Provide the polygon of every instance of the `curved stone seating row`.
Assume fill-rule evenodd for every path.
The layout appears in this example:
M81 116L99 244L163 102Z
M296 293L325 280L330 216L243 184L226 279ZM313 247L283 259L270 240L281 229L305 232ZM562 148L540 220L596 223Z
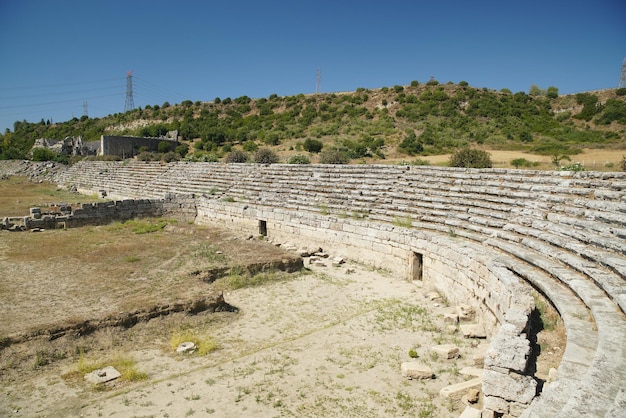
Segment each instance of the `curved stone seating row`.
M529 416L564 416L569 415L618 416L624 407L626 380L626 319L626 267L624 238L626 234L626 173L544 173L515 170L463 170L433 167L367 166L272 166L175 163L177 164L131 163L87 167L85 163L69 169L62 179L65 184L75 182L107 190L112 194L125 197L160 197L168 193L213 194L212 213L223 211L231 220L239 216L253 226L255 218L276 219L276 228L280 228L278 219L292 219L296 211L301 217L290 221L301 228L327 225L330 235L335 227L340 235L348 233L341 228L361 230L357 225L364 224L363 234L373 234L371 225L389 225L389 232L375 231L376 236L393 236L372 245L371 251L387 251L384 243L404 239L394 231L404 230L407 236L423 231L431 236L454 237L459 246L474 242L494 257L500 256L505 267L547 295L559 311L566 327L568 342L557 380L548 386L525 413Z

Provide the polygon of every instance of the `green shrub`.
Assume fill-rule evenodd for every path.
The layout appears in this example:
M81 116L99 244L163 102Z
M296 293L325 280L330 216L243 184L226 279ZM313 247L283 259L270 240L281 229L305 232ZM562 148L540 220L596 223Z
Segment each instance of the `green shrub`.
M533 163L524 158L519 158L511 160L511 166L512 164L515 168L524 167L528 167L532 166Z
M242 149L243 147L244 151L250 152L254 152L257 151L258 147L258 145L253 141L247 141L243 144Z
M253 157L254 162L261 164L273 164L279 162L279 158L277 154L272 150L268 148L259 148L255 153Z
M180 144L175 148L175 152L179 154L181 157L185 157L189 151L189 146L186 144Z
M244 151L238 150L234 150L227 155L225 159L225 162L230 163L244 163L248 161L248 156Z
M403 140L398 146L398 150L409 155L419 154L423 152L423 145L418 139L414 132L410 132Z
M180 160L180 156L177 152L170 151L165 153L161 155L161 161L163 161L167 163L174 162Z
M491 168L492 164L491 157L489 153L485 151L471 148L464 148L455 152L449 159L449 166L452 167L479 168Z
M291 156L287 161L288 164L310 164L311 162L309 158L304 155L298 154Z
M35 161L41 162L42 161L49 161L54 160L56 159L58 154L50 149L46 148L37 147L32 150L32 160Z
M323 144L321 141L313 139L306 139L303 144L303 149L307 151L308 152L314 153L318 153L322 150L323 146Z
M349 158L346 153L339 150L328 150L320 153L320 161L319 159L320 164L346 164L349 162Z
M153 153L146 151L142 152L140 152L136 157L137 160L142 161L153 161L156 159L156 155Z
M161 141L158 143L157 150L160 153L165 153L171 151L171 145L169 142L165 141Z

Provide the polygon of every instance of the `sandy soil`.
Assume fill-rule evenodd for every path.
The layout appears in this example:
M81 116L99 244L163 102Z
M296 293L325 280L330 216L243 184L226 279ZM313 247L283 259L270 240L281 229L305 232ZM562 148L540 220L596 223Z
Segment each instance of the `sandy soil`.
M293 280L233 291L225 295L227 301L241 310L237 313L219 313L196 318L195 327L211 334L218 342L220 348L204 356L175 354L164 341L144 337L139 346L125 350L124 355L134 357L139 369L149 375L147 382L119 385L114 383L108 390L96 390L83 382L72 384L61 377L74 363L60 362L40 369L26 380L14 379L3 388L0 399L0 416L153 416L158 417L205 416L458 416L464 406L459 402L439 398L438 392L444 386L472 378L459 373L460 368L474 364L473 356L486 348L487 340L465 340L443 323L442 314L455 310L442 300L431 300L418 283L411 283L359 266L339 267L314 267L308 275L294 275ZM408 380L401 375L400 363L413 360L432 367L435 378L430 380ZM447 360L430 353L431 345L454 343L460 348L461 358ZM134 327L163 327L173 317ZM408 353L413 348L420 357L412 360ZM348 268L356 270L351 274L345 273Z

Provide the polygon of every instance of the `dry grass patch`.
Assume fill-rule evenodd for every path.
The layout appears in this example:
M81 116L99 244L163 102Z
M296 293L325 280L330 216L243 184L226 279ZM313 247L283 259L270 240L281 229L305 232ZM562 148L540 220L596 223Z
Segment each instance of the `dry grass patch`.
M148 379L148 374L138 370L135 359L121 354L112 357L107 359L95 358L89 357L81 353L77 361L68 372L60 375L69 385L79 385L83 383L85 375L94 371L108 366L112 366L122 374L115 383L126 383L143 381ZM106 385L100 384L95 387L101 389L114 387L112 385Z
M76 205L80 203L87 203L99 201L104 201L96 196L77 195L66 190L58 188L53 184L48 182L36 183L30 181L27 177L16 176L12 176L6 179L0 179L0 217L5 216L22 216L27 215L30 207L46 207L51 204L64 203Z

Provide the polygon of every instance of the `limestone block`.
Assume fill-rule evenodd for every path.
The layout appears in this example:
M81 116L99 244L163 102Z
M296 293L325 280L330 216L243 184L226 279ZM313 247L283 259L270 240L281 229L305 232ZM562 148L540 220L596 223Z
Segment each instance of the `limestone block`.
M183 342L177 347L176 352L179 353L193 353L196 349L196 344L192 342Z
M481 410L479 410L469 406L467 406L464 410L459 417L460 418L481 418L482 414Z
M459 349L456 345L452 344L442 344L444 345L439 345L431 347L430 351L437 354L442 358L447 359L451 359L458 358L460 355Z
M465 338L486 338L486 333L483 324L461 324L460 327L461 332Z
M431 300L432 301L436 300L441 298L441 295L437 292L432 291L434 292L429 292L425 295L427 299Z
M508 414L508 410L509 406L508 402L500 398L493 396L483 396L483 413L482 417L494 418L502 416L502 414Z
M485 356L485 367L490 368L498 367L513 370L519 372L526 370L527 363L531 348L528 339L526 339L524 334L517 336L508 335L500 331L494 338Z
M483 372L482 368L473 367L471 366L467 366L469 367L465 367L460 370L459 371L460 374L470 376L478 377L482 377Z
M513 401L525 404L529 404L536 395L537 381L531 376L521 375L514 373L506 374L487 369L483 371L483 391L486 396L495 396L503 399L507 401Z
M433 379L433 374L432 369L429 367L416 362L403 362L401 365L401 371L403 376L409 379Z
M459 321L466 322L474 320L475 316L475 311L473 307L469 305L465 304L461 304L456 307L459 319Z
M93 384L97 384L104 383L114 380L120 377L121 373L111 366L107 366L107 367L100 369L94 371L85 375L84 379Z
M459 318L458 314L454 313L444 313L443 316L444 323L457 324L459 320Z
M463 400L473 404L477 403L480 399L480 390L474 387L469 389L463 397Z
M480 390L482 383L482 378L475 378L470 380L447 386L441 389L439 393L442 398L448 398L456 400L460 400L467 392L470 388L475 388Z

